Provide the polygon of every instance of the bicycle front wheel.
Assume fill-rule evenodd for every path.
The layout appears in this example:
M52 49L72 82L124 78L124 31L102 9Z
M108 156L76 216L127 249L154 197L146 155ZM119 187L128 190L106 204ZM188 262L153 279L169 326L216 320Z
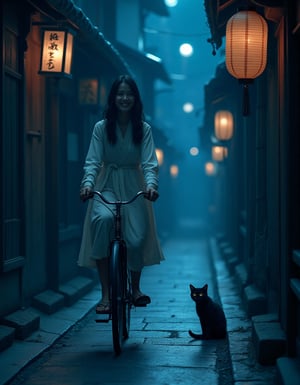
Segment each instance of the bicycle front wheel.
M130 315L132 304L132 290L131 275L128 269L127 262L127 249L125 244L123 242L122 247L122 268L123 284L124 282L123 288L124 292L123 293L124 302L123 303L123 336L125 340L129 337L130 323Z
M111 282L111 306L112 328L113 344L115 352L117 355L121 353L121 348L123 336L123 323L124 311L123 292L124 292L122 272L122 247L119 241L114 241L112 245L111 256L110 268L111 268L110 274Z

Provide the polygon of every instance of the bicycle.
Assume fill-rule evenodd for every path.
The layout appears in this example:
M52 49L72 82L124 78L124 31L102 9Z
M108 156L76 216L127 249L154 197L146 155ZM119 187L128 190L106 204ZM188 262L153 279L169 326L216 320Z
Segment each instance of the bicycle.
M122 342L129 338L130 320L130 312L133 305L132 289L131 284L131 276L127 264L127 248L125 240L122 237L121 206L129 204L136 200L140 196L147 197L148 193L143 191L140 191L130 199L125 201L118 200L116 201L110 201L104 197L102 193L94 190L90 198L92 198L96 195L106 204L115 206L114 221L114 237L111 241L110 246L110 253L109 258L110 264L110 292L111 310L108 315L108 318L102 319L96 319L96 322L107 322L112 321L112 331L114 351L118 356L121 352L122 348Z

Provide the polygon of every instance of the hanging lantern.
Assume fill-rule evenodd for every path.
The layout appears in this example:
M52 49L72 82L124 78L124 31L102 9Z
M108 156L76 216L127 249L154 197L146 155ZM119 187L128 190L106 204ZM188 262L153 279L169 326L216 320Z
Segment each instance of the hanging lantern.
M73 46L74 32L66 28L54 27L43 29L42 40L42 47L39 74L56 76L59 77L72 77L71 72L72 57L73 51Z
M212 162L206 162L205 165L205 171L206 175L211 176L215 175L216 173L216 165Z
M263 17L253 10L243 10L232 16L228 21L226 27L226 66L229 73L240 81L243 85L244 94L243 111L244 116L249 115L249 103L248 84L252 82L256 78L262 74L265 69L267 60L267 49L268 29L267 24Z
M155 150L159 166L161 166L163 164L164 158L164 154L162 150L158 148L155 149L157 150Z
M221 110L217 112L216 112L214 120L215 137L219 140L222 141L226 141L231 139L233 134L233 117L231 111Z
M170 173L172 178L177 178L179 171L179 169L177 165L171 165L170 168Z
M227 158L228 154L228 150L226 147L222 146L213 146L212 149L212 158L214 161L221 162L226 158Z

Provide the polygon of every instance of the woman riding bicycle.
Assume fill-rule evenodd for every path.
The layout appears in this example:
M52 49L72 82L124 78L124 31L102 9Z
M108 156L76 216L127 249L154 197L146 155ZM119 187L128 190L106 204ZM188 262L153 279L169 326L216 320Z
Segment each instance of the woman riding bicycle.
M134 80L129 75L123 75L114 81L108 96L107 106L104 114L104 118L95 124L84 166L84 175L81 183L80 198L84 201L90 197L93 190L101 191L109 200L128 200L138 191L143 190L148 192L148 199L138 199L130 205L122 208L123 230L123 237L127 244L129 269L131 269L133 301L135 306L145 306L151 302L150 297L142 293L140 286L141 273L144 266L159 264L164 258L157 235L153 209L151 201L155 201L158 197L158 164L150 125L144 121L143 106L138 88ZM110 312L109 290L109 263L108 259L110 242L113 236L114 217L112 212L112 208L104 203L94 199L89 202L85 219L82 240L78 262L79 266L96 267L98 271L101 287L102 297L96 308L97 314L105 314Z

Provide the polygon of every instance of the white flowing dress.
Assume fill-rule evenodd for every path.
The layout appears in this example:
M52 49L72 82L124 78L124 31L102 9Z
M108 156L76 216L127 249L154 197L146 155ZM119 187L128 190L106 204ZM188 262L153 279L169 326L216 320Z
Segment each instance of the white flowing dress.
M140 145L135 145L132 141L132 129L130 124L124 136L117 125L117 142L114 146L108 142L105 127L105 120L101 120L95 124L84 167L84 175L81 183L81 187L89 186L94 190L102 192L109 199L115 199L126 200L132 198L137 192L151 187L157 190L158 186L158 164L150 124L143 122L143 138ZM121 208L123 237L127 243L129 268L133 271L141 271L144 266L158 264L164 259L163 254L157 234L152 202L141 196L132 203ZM113 206L104 204L100 199L89 200L84 223L82 239L78 261L79 266L90 267L96 267L95 260L108 257L110 241L114 235L113 228Z

